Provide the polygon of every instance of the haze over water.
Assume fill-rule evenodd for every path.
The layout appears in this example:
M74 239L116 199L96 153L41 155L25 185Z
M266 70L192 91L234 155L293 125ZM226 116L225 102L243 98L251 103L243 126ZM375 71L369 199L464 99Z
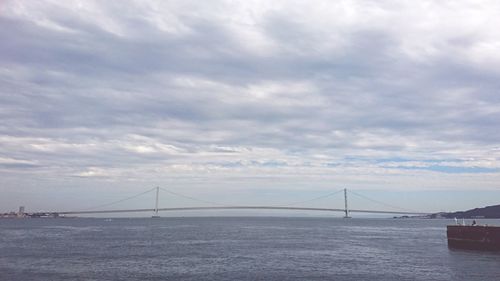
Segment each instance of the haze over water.
M450 220L417 220L263 217L151 218L118 219L8 219L0 220L0 280L39 280L43 281L76 280L317 280L372 280L376 281L401 280L434 280L438 281L461 280L473 281L498 280L500 273L500 254L447 249L445 226ZM481 223L499 224L499 221L485 220Z

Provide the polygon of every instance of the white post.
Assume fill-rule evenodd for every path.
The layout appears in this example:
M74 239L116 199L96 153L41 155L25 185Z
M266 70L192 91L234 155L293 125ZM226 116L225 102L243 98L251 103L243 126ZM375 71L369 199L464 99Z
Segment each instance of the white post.
M345 208L344 210L345 214L344 218L350 218L349 214L348 203L347 194L347 190L348 189L344 188L344 198Z

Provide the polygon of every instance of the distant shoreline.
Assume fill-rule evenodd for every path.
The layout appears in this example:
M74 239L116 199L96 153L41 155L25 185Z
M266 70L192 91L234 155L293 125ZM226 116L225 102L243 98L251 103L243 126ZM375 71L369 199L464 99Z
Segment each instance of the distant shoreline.
M500 219L500 205L495 205L491 206L487 206L482 208L476 208L465 211L449 212L441 212L423 216L407 216L393 217L400 219L414 218L433 219L455 219L453 218L462 219Z

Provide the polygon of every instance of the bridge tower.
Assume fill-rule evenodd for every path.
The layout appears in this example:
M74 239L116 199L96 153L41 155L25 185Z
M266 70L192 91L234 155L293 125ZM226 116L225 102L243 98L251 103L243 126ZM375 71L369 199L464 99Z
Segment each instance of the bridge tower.
M158 211L159 194L159 186L157 186L156 189L156 198L155 203L154 216L153 214L152 218L160 218Z
M344 200L345 206L344 211L345 215L344 218L352 218L349 215L348 203L347 190L348 189L344 188Z

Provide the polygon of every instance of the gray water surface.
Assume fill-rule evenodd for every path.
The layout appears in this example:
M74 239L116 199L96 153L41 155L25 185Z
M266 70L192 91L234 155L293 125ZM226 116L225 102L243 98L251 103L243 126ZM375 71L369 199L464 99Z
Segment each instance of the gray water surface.
M444 280L500 280L500 254L495 253L455 250L448 249L446 241L446 225L452 221L446 220L343 219L332 218L225 217L177 218L92 219L88 218L62 219L0 219L0 280L182 280Z

